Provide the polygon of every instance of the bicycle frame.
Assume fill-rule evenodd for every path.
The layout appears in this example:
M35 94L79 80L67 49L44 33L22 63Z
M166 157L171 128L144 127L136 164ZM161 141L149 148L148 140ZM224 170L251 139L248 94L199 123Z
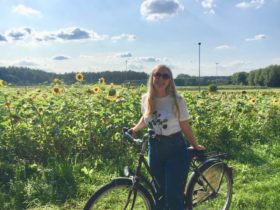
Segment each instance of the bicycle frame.
M131 206L132 210L134 206L137 193L137 186L142 182L147 186L150 191L151 192L156 204L157 204L160 199L164 196L160 193L162 192L161 187L158 182L157 180L152 174L151 170L145 157L145 153L147 148L147 136L143 141L141 151L139 154L138 164L137 165L135 173L132 176L133 185L131 190L128 196L127 202L124 209L125 210L129 203L130 198L133 191L133 202ZM150 182L145 176L141 174L141 170L143 163L152 180Z
M127 210L126 209L130 201L131 197L133 193L133 198L131 208L131 210L134 208L135 201L136 199L138 186L142 183L146 186L151 193L155 203L156 207L158 203L163 197L163 195L161 187L156 179L153 175L145 157L145 153L147 148L148 139L152 137L149 133L143 136L143 142L141 142L142 146L141 151L139 154L138 162L135 173L129 177L131 178L133 184L129 193L126 204L123 210ZM225 154L219 154L209 153L204 155L203 151L197 151L193 149L193 148L189 150L190 154L189 161L190 159L190 171L192 171L192 174L196 174L202 177L203 181L209 186L213 193L212 196L215 197L220 188L220 184L217 190L211 185L207 179L203 174L200 169L206 164L213 163L221 164L224 170L228 170L230 175L231 181L233 181L232 168L227 165L223 160L225 158ZM141 173L142 166L143 164L151 178L151 182L143 175ZM185 192L186 198L192 195L188 186ZM136 141L131 135L130 138L139 143L141 141ZM201 163L196 164L196 159ZM224 171L223 172L222 177L224 176ZM208 196L205 200L210 198ZM196 151L195 153L192 152ZM130 134L125 134L128 135Z

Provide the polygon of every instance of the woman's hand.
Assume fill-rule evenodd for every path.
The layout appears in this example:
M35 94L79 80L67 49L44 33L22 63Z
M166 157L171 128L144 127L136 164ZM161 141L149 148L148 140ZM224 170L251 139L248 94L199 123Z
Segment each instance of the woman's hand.
M205 147L202 145L196 145L194 148L194 149L199 150L205 150Z
M132 135L134 137L136 137L137 133L134 128L130 128L128 131L128 133Z

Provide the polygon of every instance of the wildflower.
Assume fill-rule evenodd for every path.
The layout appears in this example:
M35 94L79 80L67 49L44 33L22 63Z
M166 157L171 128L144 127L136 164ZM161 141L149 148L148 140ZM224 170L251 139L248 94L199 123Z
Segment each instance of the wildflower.
M101 84L105 84L105 80L102 76L99 80L100 85Z
M82 73L77 73L75 77L78 82L79 80L79 82L83 81L84 78Z
M100 92L100 88L98 87L94 87L93 89L93 93L97 94L98 93Z
M0 80L0 87L4 85L4 81L2 80Z

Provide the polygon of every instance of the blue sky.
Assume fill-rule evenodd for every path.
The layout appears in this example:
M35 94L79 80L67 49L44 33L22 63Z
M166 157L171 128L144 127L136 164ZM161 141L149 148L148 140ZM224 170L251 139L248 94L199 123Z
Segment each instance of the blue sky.
M181 73L192 75L198 75L198 42L201 42L201 76L218 75L231 75L235 72L248 71L274 64L280 64L280 0L124 0L4 0L0 0L0 66L24 66L58 73L83 71L92 72L122 70L129 69L148 73L155 64L162 63L169 65L176 76Z

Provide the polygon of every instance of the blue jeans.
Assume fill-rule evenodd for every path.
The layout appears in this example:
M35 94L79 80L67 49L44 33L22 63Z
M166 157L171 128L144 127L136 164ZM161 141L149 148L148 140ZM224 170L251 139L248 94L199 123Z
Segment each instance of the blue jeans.
M171 210L184 210L184 190L188 172L189 166L189 162L187 154L187 144L181 132L179 132L168 136L158 136L154 139L150 139L149 144L149 164L153 175L159 183L162 189L162 194L164 195L164 199L159 203L157 209L160 210L166 209Z

